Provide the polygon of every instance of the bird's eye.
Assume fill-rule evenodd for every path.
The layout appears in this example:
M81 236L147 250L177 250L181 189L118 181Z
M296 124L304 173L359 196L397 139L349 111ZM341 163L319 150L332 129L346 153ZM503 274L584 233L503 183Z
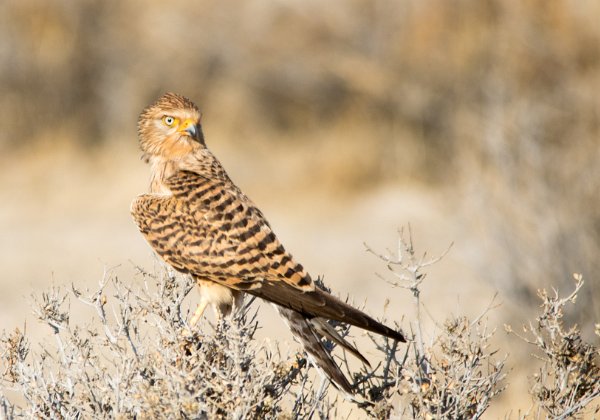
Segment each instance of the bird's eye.
M164 116L163 119L163 123L168 126L173 126L176 121L176 119L174 117L170 116Z

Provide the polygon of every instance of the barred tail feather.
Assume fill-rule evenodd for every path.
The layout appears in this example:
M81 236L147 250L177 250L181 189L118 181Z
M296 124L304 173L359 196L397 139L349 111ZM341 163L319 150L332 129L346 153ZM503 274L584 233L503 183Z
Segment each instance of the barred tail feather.
M353 394L353 388L332 357L323 344L311 319L306 318L304 315L289 309L274 305L284 320L288 325L294 336L301 344L316 368L323 374L337 387L349 394ZM353 350L353 354L359 353L354 347L350 346ZM365 358L361 355L359 355L362 361Z
M371 367L369 362L358 350L355 346L350 343L343 337L338 333L332 325L328 323L326 319L320 318L313 318L309 320L309 321L315 330L317 332L341 347L348 351L365 364L370 367Z

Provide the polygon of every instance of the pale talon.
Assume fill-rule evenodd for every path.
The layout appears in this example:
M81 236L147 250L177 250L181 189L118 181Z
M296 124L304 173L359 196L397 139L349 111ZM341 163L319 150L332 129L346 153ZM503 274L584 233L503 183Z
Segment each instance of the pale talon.
M192 328L199 320L202 316L208 304L207 300L202 300L198 306L197 307L189 323L189 324Z

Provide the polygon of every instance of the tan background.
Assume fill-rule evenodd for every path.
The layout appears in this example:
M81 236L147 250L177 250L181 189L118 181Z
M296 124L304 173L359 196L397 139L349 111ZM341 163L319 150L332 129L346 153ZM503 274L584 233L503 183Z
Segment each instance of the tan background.
M505 336L502 323L520 324L536 313L535 289L553 285L566 292L572 287L571 273L582 272L586 280L585 293L568 319L580 323L588 336L600 310L598 277L600 242L600 7L596 2L440 0L422 1L221 1L193 2L24 0L0 4L0 261L0 328L8 330L25 325L34 339L49 333L32 319L27 298L55 283L94 287L109 266L122 278L131 277L134 263L149 268L156 262L128 215L130 201L147 188L149 169L138 158L135 125L140 110L164 91L175 91L191 98L201 106L207 142L237 183L263 210L284 243L313 274L322 274L333 290L365 303L368 312L381 317L386 297L392 300L385 314L409 327L412 311L408 292L390 287L373 273L385 273L385 267L365 251L363 242L382 252L395 246L398 228L410 223L418 249L435 257L454 243L449 255L431 269L422 296L436 323L451 314L478 315L497 291L502 305L491 313L490 323L497 328L497 346L510 356L509 388L489 413L494 418L513 408L528 406L526 376L534 371L523 359L529 351ZM290 339L280 321L272 322L272 308L263 308L264 335ZM432 320L427 320L429 338L435 334Z

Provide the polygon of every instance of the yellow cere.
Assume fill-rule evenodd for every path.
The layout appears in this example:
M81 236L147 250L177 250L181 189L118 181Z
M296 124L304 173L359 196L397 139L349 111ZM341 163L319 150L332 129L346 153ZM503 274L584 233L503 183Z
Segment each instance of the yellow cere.
M189 127L193 125L195 125L195 121L194 121L191 119L186 119L183 123L180 129L180 131L184 131L185 130Z

